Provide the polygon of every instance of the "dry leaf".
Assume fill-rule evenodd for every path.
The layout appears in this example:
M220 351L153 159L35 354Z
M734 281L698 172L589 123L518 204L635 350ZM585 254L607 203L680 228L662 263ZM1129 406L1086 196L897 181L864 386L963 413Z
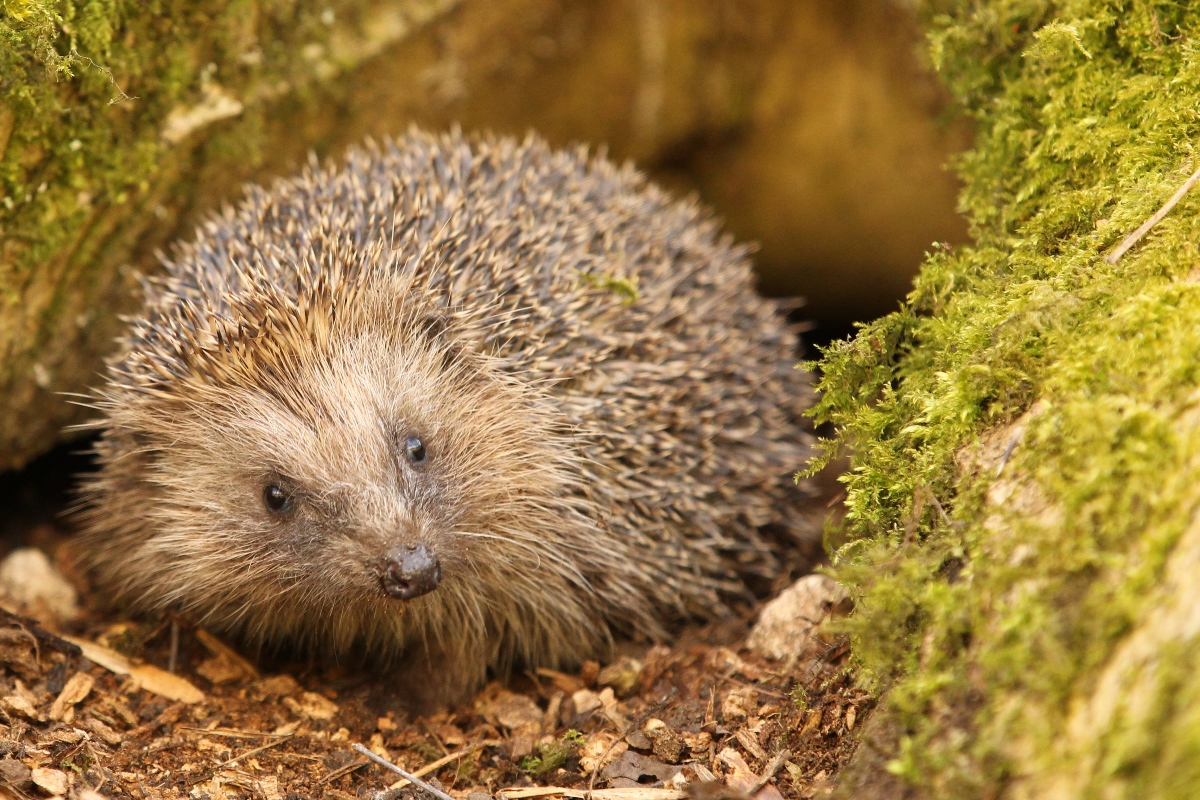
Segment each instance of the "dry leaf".
M50 719L56 721L63 720L66 713L71 707L85 699L91 691L95 682L93 677L86 673L76 672L66 683L51 707L49 714Z

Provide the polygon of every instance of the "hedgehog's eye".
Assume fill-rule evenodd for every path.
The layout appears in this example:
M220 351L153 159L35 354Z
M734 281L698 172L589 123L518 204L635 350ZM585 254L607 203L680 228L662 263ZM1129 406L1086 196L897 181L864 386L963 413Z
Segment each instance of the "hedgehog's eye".
M427 454L425 446L421 439L415 436L411 436L407 438L405 445L406 454L411 461L415 463L419 463L425 460Z
M291 509L292 505L292 499L290 494L282 487L278 484L272 483L265 487L263 494L263 500L265 505L271 512L279 514L285 513Z

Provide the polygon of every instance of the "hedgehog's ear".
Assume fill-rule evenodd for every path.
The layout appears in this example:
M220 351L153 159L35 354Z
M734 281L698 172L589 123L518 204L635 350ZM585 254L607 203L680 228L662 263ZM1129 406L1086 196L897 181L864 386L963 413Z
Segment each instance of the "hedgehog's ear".
M432 343L443 344L449 336L450 324L448 317L433 311L422 314L416 321L416 328L422 336Z

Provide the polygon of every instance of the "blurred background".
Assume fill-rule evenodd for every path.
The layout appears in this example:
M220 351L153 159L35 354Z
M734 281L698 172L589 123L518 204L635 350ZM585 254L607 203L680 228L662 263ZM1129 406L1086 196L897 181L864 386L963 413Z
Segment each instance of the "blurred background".
M847 336L853 324L893 310L933 242L962 242L966 225L954 210L958 184L946 165L970 136L926 62L920 19L910 3L895 0L192 0L160 4L157 15L126 4L82 3L68 13L37 4L6 4L0 23L9 46L0 55L0 398L0 470L20 468L64 441L64 427L88 416L66 395L95 385L123 313L136 309L138 276L158 270L158 254L223 204L237 201L243 184L292 173L309 157L336 158L350 145L417 126L541 134L556 145L586 144L632 161L678 195L698 194L740 240L756 242L760 289L770 295L806 298L799 317L811 321L810 343ZM60 498L73 461L35 469L0 486L7 525L48 497Z

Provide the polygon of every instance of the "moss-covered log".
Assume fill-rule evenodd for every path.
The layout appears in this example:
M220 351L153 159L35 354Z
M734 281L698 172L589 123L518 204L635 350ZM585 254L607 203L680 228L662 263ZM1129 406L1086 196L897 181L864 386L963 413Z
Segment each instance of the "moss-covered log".
M957 134L936 122L937 98L911 51L915 35L911 15L873 2L761 0L732 4L719 0L336 0L199 0L142 3L129 0L8 0L0 5L0 400L0 469L16 465L53 442L64 424L80 418L60 395L92 383L119 324L115 312L132 308L137 274L155 270L154 251L187 232L210 209L237 198L240 183L293 171L311 150L325 158L366 136L396 133L413 121L431 127L491 128L520 135L532 126L556 143L606 143L615 157L636 159L674 187L699 190L728 215L738 235L764 240L765 278L775 292L803 292L834 317L893 303L931 240L955 235L954 182L940 167Z
M943 74L978 126L978 144L960 161L974 244L929 257L903 310L863 327L856 339L826 352L822 418L835 422L854 453L848 488L848 524L836 546L837 575L855 594L858 608L847 623L864 677L886 692L885 707L842 788L857 797L1035 798L1192 798L1200 785L1200 602L1200 192L1192 192L1132 250L1111 264L1106 256L1169 198L1200 165L1194 150L1200 130L1200 11L1194 4L1126 0L936 2L930 41Z

